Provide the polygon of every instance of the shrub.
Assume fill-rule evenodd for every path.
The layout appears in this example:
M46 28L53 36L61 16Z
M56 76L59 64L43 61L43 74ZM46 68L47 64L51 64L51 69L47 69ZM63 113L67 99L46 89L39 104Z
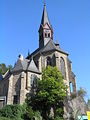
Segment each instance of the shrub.
M5 106L1 111L0 109L0 116L3 117L9 118L13 120L14 119L15 120L19 119L17 120L21 120L21 117L23 113L22 106L20 105L9 105Z
M27 107L26 111L26 115L25 113L27 119L33 120L34 114L34 110L33 112L32 107Z
M36 117L33 117L37 119L35 120L42 120L42 119L41 115L39 111L36 111L34 116Z
M10 118L0 117L0 120L12 120Z
M42 119L41 115L39 111L34 111L31 106L28 106L26 110L26 113L24 115L24 120L35 120L33 119L38 120L42 120Z
M64 119L58 116L53 120L64 120Z

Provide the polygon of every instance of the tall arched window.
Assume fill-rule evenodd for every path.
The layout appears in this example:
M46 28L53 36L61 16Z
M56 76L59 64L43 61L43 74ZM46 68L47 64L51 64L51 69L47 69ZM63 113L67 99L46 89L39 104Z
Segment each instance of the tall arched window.
M38 85L38 79L36 75L34 74L31 75L31 79L30 83L32 87L37 87Z
M47 67L48 65L51 66L52 65L51 60L51 58L49 57L47 57Z
M70 83L70 91L72 94L73 90L73 85L71 81Z
M66 73L65 66L65 62L63 58L61 56L60 61L60 69L62 73L62 75L64 76L64 80L66 77Z

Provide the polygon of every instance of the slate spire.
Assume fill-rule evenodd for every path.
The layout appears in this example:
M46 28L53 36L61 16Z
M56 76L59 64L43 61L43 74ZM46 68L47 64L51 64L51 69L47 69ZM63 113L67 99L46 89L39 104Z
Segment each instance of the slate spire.
M42 18L41 23L43 25L45 25L47 22L49 26L50 24L49 19L47 14L46 5L45 3L44 6Z
M51 25L48 17L46 8L46 4L44 4L43 12L40 26L39 31L39 47L40 49L44 47L50 40L53 40L53 29Z

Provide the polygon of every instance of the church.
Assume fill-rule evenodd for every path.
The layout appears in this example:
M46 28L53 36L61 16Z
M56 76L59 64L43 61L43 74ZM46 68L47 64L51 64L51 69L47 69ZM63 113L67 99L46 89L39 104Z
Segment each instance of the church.
M29 92L32 92L32 86L37 87L38 79L38 78L42 79L42 72L44 66L45 68L49 65L51 66L55 66L61 71L63 76L64 76L64 83L68 86L67 93L69 95L71 95L72 92L76 92L76 84L75 75L72 70L72 64L68 57L69 54L61 49L59 45L59 44L58 40L57 43L54 43L53 36L53 29L52 25L51 25L47 14L46 5L44 5L42 17L39 30L39 47L33 53L29 54L28 55L25 59L23 56L24 55L19 55L19 57L13 69L6 72L0 79L0 108L2 108L6 103L7 105L14 104L23 104L25 100L26 96Z

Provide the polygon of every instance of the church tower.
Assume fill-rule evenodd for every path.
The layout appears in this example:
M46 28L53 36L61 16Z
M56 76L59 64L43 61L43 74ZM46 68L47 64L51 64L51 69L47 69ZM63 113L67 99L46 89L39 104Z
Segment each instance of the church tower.
M49 19L47 13L46 6L44 3L44 6L42 18L39 30L39 48L43 48L50 40L53 40L53 30L51 25L50 24Z

